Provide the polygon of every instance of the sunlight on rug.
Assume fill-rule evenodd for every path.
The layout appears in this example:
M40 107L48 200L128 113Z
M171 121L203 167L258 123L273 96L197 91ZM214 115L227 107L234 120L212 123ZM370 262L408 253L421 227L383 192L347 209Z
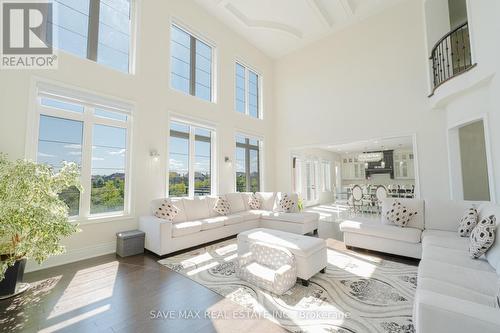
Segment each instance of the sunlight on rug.
M413 302L416 288L417 267L382 259L348 250L328 249L328 266L325 274L317 274L310 279L310 285L305 287L298 283L284 295L279 296L260 289L236 277L235 268L237 264L237 241L234 239L158 261L159 263L203 285L217 293L277 323L291 332L391 332L415 332L411 319Z

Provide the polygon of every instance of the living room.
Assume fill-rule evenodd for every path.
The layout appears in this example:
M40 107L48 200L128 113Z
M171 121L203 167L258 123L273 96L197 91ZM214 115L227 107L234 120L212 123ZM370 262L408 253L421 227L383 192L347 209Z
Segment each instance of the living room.
M500 190L495 181L500 173L499 98L497 35L500 6L495 0L381 0L216 1L59 0L31 7L28 2L2 1L2 65L0 69L0 147L1 159L0 206L2 268L25 261L24 280L14 284L14 293L2 293L0 327L8 331L185 331L319 331L392 332L499 331L498 309L494 309L499 269L498 240L479 259L461 258L484 275L455 263L456 276L472 276L483 285L467 294L463 284L432 275L441 237L426 230L455 231L452 243L468 254L469 238L459 236L459 221L469 208L477 209L479 221L494 215ZM269 252L290 254L298 266L292 288L275 294L233 267L243 260L253 238L270 245ZM414 212L407 227L374 227L365 221L388 219L389 203L397 202ZM436 318L431 309L446 309L448 303L462 304L458 312ZM34 205L26 198L44 194L37 187L56 195L42 197L48 206ZM135 241L144 254L118 256ZM198 311L202 318L181 318L179 311ZM22 11L30 25L15 28ZM257 229L272 230L266 237L248 232ZM161 217L161 206L177 217ZM405 283L392 274L398 270L405 273ZM392 288L369 284L378 279ZM388 201L376 195L385 187ZM442 289L446 298L431 297ZM369 293L364 300L355 290ZM31 50L23 44L40 43ZM328 222L336 227L327 234ZM33 25L29 15L40 18ZM466 314L474 319L459 320Z

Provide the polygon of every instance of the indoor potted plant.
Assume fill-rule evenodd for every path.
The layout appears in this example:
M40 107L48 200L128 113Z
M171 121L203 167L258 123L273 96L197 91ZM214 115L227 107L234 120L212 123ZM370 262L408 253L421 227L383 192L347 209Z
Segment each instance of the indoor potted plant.
M25 160L9 161L5 155L0 154L0 297L3 298L16 293L16 284L22 280L26 259L33 259L40 264L50 256L62 253L65 249L60 244L60 239L78 231L78 226L68 221L68 207L58 194L72 186L80 189L78 165L71 163L65 163L61 170L55 173L51 167Z

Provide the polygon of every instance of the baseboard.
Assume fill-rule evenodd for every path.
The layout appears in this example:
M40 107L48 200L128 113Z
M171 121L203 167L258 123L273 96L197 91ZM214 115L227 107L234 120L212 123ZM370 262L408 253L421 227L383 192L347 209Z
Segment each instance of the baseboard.
M28 260L26 268L26 272L30 272L57 266L74 262L95 257L116 252L116 243L114 240L113 242L103 243L88 247L77 249L68 250L64 253L60 255L48 258L45 262L39 265L33 260Z

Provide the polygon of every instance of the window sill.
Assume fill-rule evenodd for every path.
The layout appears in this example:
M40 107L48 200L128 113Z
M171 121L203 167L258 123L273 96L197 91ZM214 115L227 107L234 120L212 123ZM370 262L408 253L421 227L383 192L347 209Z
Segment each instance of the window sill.
M209 105L217 105L217 103L215 99L211 100L207 100L202 98L195 95L192 95L181 90L175 88L170 85L169 86L170 90L177 94L182 95L180 96L185 96L193 98L193 99L201 102L206 103Z
M102 214L104 215L99 215L93 216L86 218L82 218L70 219L70 222L76 224L76 223L80 225L86 225L111 222L122 220L127 220L135 218L133 215L129 214Z

